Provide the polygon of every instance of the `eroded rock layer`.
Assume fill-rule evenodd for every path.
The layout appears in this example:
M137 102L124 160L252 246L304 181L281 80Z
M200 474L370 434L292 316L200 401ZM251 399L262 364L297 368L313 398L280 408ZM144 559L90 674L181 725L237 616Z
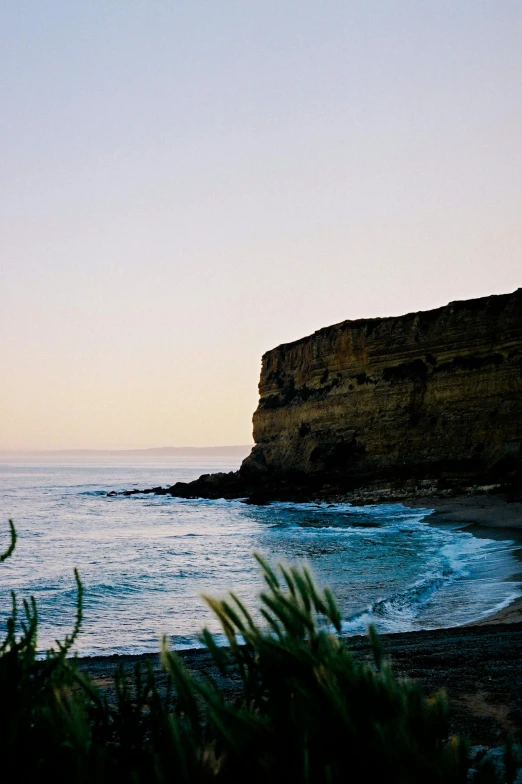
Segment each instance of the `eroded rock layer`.
M242 479L262 481L262 476L291 473L348 482L354 486L378 480L426 479L446 477L469 482L507 481L520 471L522 443L522 288L513 293L453 303L439 309L396 317L346 321L320 330L311 335L267 352L263 357L259 387L260 401L253 418L255 448L241 468Z

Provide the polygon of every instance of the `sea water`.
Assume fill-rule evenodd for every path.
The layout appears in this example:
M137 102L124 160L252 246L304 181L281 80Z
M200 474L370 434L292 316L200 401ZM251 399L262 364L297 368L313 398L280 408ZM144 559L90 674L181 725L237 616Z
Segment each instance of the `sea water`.
M339 604L346 633L359 634L372 622L382 633L455 626L488 616L522 595L521 584L511 579L520 569L514 541L479 538L454 526L430 524L431 509L411 509L398 504L367 506L277 503L258 507L235 501L188 500L148 495L107 497L107 491L169 484L192 479L206 472L237 469L237 458L182 458L87 460L69 463L7 460L0 467L2 525L0 548L8 544L7 519L13 517L19 537L15 555L0 566L0 629L4 627L11 605L11 589L21 597L35 596L40 616L39 646L43 650L70 631L74 621L76 593L73 571L77 566L85 589L84 626L76 648L82 655L157 651L162 634L177 648L197 646L199 630L205 625L217 632L218 626L201 595L221 596L232 589L253 609L263 581L252 553L259 552L273 562L308 563L320 584L330 586Z

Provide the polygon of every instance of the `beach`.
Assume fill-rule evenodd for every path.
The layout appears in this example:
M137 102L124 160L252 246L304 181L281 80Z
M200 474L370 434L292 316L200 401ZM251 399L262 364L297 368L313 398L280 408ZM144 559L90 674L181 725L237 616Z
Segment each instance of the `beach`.
M385 654L389 659L396 674L418 680L427 696L444 689L448 697L450 708L450 732L467 736L472 744L499 745L507 732L516 733L522 722L522 598L486 619L462 627L382 635ZM426 524L465 526L475 535L493 539L498 537L514 539L522 545L522 502L507 502L502 496L470 495L453 498L421 498L404 502L409 506L435 509ZM113 692L113 673L120 665L130 675L137 662L150 661L161 681L161 666L158 654L101 656L80 658L80 666L109 697ZM240 692L239 678L233 674L225 679L218 673L206 651L194 649L180 652L188 669L200 678L209 675L219 680L231 699ZM364 660L371 659L366 637L350 637L348 643L355 656Z
M522 501L509 501L504 495L498 494L483 493L479 494L463 494L455 497L421 496L412 500L405 500L403 505L411 507L427 507L435 510L431 518L432 522L458 524L487 528L490 535L492 529L518 531L522 543Z
M430 696L442 690L446 693L449 703L449 733L466 736L473 745L497 746L502 742L507 732L516 735L522 724L522 622L504 623L387 635L381 637L385 654L390 661L394 674L413 679L420 683L425 694ZM78 661L80 670L87 674L109 699L114 699L114 672L121 666L128 676L132 674L137 663L151 662L159 685L166 685L166 678L162 673L159 654L136 656L114 656L85 658ZM233 699L240 695L240 681L236 673L224 678L213 664L210 656L205 650L188 650L180 654L187 668L197 677L210 676L220 684L229 698ZM347 642L356 659L371 662L371 656L367 639L363 637L352 637Z
M476 536L492 539L511 539L520 544L521 574L513 576L522 579L522 501L508 501L503 495L479 494L458 496L454 498L422 498L404 501L404 506L415 507L432 507L434 511L428 521L436 525L443 524L463 526ZM488 626L500 624L522 623L522 597L498 612L482 620L473 622L472 626Z

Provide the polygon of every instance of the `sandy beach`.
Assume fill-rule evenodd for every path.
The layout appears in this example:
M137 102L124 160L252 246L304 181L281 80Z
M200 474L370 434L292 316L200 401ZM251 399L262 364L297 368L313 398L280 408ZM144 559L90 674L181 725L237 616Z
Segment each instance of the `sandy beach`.
M522 501L509 502L502 494L485 494L462 495L451 498L427 497L421 497L403 502L405 506L431 508L435 510L430 520L437 523L444 523L459 524L499 530L508 530L514 537L517 530L522 543Z
M522 501L509 502L502 495L477 494L459 496L452 498L420 498L403 502L406 506L431 508L435 510L428 520L433 524L438 525L443 524L463 526L476 536L494 539L511 539L520 544L520 552L521 564L520 575L512 575L522 581ZM522 597L495 614L469 625L478 626L518 623L522 621Z

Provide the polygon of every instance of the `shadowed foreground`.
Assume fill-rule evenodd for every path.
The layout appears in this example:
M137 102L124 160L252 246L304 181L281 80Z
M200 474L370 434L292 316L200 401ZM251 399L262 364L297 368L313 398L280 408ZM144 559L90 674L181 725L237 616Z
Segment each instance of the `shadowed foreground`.
M497 745L510 732L516 736L522 724L522 622L517 624L447 629L386 635L381 638L384 653L390 659L395 676L415 679L427 696L444 690L448 696L449 706L448 718L450 735L466 736L472 744ZM167 677L162 668L160 655L144 655L86 657L78 661L80 672L88 673L99 688L111 699L115 698L113 674L120 665L130 677L137 662L150 662L162 688L166 687ZM189 650L179 654L187 669L196 676L210 675L217 679L223 692L232 700L241 693L241 681L237 670L229 672L226 677L221 675L208 650ZM350 651L360 661L372 662L371 648L367 638L355 637L346 641Z
M200 634L208 653L193 654L191 669L163 644L160 675L151 663L136 660L132 674L121 665L113 676L95 671L95 661L81 664L69 657L82 626L82 585L76 573L78 589L77 614L73 632L41 659L36 658L38 617L35 601L24 602L20 624L16 596L0 653L0 684L4 709L0 715L0 747L5 781L146 782L343 782L357 774L358 780L397 782L466 782L471 767L466 742L448 733L448 706L441 693L426 698L416 682L395 676L373 629L365 642L356 642L352 651L340 635L341 618L330 591L317 589L307 569L280 566L276 572L257 555L267 588L259 596L262 628L234 594L221 601L206 597L228 640L228 648L219 648L208 629ZM486 757L471 770L474 781L516 781L519 751L507 736L505 749L500 749L499 777ZM3 562L15 550L16 532L11 523L11 546L0 558ZM470 653L478 645L471 639ZM199 657L199 673L193 672Z

